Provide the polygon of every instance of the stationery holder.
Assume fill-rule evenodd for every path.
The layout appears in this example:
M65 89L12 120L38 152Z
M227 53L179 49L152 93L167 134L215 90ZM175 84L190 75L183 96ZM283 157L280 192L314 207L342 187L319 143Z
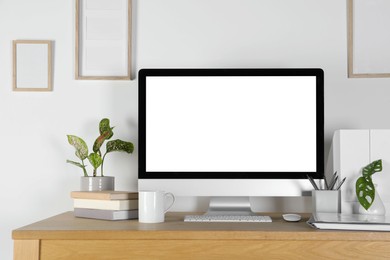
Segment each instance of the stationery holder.
M312 193L312 212L315 213L340 213L341 211L341 195L340 190L313 190Z

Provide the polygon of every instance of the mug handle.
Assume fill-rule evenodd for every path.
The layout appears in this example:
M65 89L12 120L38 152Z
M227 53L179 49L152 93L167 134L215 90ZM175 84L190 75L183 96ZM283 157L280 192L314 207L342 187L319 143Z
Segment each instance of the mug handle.
M172 203L165 209L164 213L166 213L173 205L175 201L175 196L171 193L169 192L164 194L164 198L169 196L170 197L172 198Z

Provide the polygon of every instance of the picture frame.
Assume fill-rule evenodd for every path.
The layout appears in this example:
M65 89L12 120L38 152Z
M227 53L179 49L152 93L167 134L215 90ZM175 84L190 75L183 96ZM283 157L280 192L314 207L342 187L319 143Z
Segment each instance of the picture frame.
M387 32L390 27L390 1L376 0L348 0L348 78L377 78L390 77L390 36Z
M131 0L75 0L76 7L75 18L75 79L80 80L131 80L131 19L132 7Z
M52 91L52 41L48 40L13 40L13 91Z

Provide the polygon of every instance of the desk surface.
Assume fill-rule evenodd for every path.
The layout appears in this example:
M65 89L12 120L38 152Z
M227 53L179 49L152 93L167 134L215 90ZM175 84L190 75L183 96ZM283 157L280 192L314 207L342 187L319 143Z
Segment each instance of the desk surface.
M166 222L157 224L141 224L137 220L111 221L75 218L72 212L67 212L15 230L12 235L14 240L14 259L84 259L138 259L206 259L341 259L388 259L390 255L390 232L344 231L327 231L314 229L305 224L310 215L305 214L299 223L284 222L280 214L270 214L273 219L273 223L193 223L183 222L185 213L171 213L166 215Z
M390 241L390 232L345 231L333 231L317 230L308 226L306 222L311 215L303 213L301 222L287 222L282 219L281 214L270 214L273 221L272 223L196 223L182 222L186 213L168 213L164 223L150 224L139 223L138 220L110 221L81 218L77 218L73 216L73 212L67 212L14 230L12 235L14 240L19 239L80 239L80 233L83 233L82 239L89 239L131 239L136 236L139 239L174 239L218 239L219 236L224 239L267 239L302 240L354 240L358 241L375 240Z

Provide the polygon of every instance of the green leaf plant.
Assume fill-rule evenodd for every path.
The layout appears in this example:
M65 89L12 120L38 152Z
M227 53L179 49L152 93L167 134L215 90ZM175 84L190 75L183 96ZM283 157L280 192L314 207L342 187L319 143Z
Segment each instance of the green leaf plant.
M381 172L382 170L382 160L380 159L375 161L374 161L368 165L363 168L362 172L362 176L357 179L356 184L356 193L359 203L367 210L370 208L373 203L375 199L375 186L373 183L372 179L372 175L377 172Z
M77 158L81 159L81 163L69 160L65 161L67 162L81 168L85 177L89 176L87 172L86 167L84 160L88 159L93 169L92 177L96 177L98 168L101 167L100 176L104 176L103 171L103 167L105 158L107 154L115 151L120 152L133 153L134 149L133 143L120 140L119 139L110 141L107 142L105 152L102 157L101 148L105 141L109 140L113 135L113 131L112 131L114 127L110 127L110 123L109 119L105 118L100 121L99 126L99 135L95 141L93 145L93 152L88 155L88 147L86 143L82 138L72 135L67 135L69 144L73 146L76 151L75 153Z

